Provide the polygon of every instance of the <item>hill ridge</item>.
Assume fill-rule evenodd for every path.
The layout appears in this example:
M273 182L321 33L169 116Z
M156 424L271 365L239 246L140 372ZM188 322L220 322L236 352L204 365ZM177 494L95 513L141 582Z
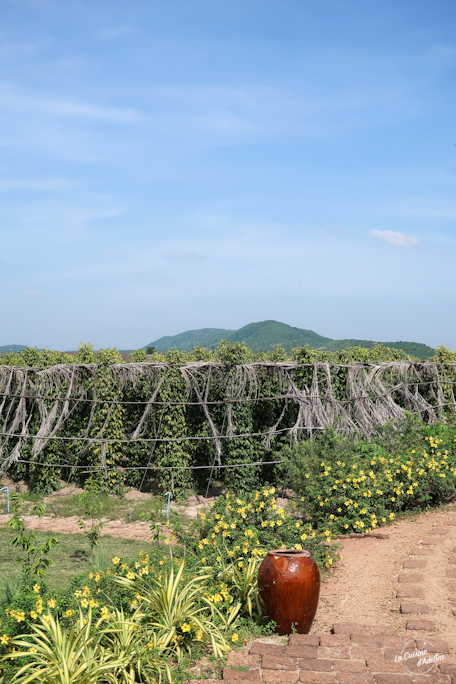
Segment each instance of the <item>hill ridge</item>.
M310 330L298 328L271 319L265 321L250 323L237 330L231 330L215 328L207 328L191 330L172 336L164 336L144 347L154 347L159 352L166 352L173 348L182 351L191 351L196 345L213 349L224 339L231 342L245 342L254 352L266 352L277 346L282 347L289 353L293 348L307 345L314 349L332 351L337 351L358 346L370 348L379 343L387 347L401 349L407 354L423 359L430 358L434 353L434 349L422 343L402 341L396 342L378 342L371 340L348 339L338 340L322 336Z

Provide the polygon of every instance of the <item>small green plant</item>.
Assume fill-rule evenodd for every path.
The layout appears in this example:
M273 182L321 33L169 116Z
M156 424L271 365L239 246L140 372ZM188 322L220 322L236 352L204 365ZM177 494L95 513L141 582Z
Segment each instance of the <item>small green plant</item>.
M27 530L23 519L21 515L21 510L23 502L19 494L13 493L10 498L10 500L13 510L13 516L7 524L17 535L9 542L13 546L20 547L23 551L25 555L19 559L22 564L22 584L25 586L30 586L34 577L44 575L52 561L47 557L53 547L59 544L58 540L54 537L49 537L42 546L38 546L36 542L36 535L32 532ZM42 518L44 510L42 504L36 504L32 509L32 513Z
M33 634L23 635L10 639L8 645L14 649L2 658L3 661L25 659L25 664L14 674L12 681L16 684L27 684L31 682L40 682L40 684L95 684L99 682L109 682L113 684L119 680L127 684L135 683L134 653L130 650L122 650L122 634L125 627L122 621L118 620L105 630L101 619L93 626L91 608L85 616L80 609L78 619L68 630L61 626L59 620L49 613L40 617L40 624L32 625ZM107 645L102 643L107 634Z
M80 503L84 506L86 515L92 520L89 526L84 520L80 519L78 523L89 542L90 548L93 556L95 547L99 544L101 534L101 530L105 524L101 519L102 505L97 496L100 491L99 485L95 482L91 482L86 490L78 498Z
M149 630L157 632L164 647L180 661L186 651L191 654L193 644L210 643L215 656L220 657L230 649L215 619L219 614L217 608L205 595L205 585L211 575L197 575L187 581L183 580L184 562L182 561L176 573L172 563L170 571L166 572L163 580L153 578L150 580L139 573L129 573L132 577L117 577L114 581L122 587L132 590L141 605L140 616Z

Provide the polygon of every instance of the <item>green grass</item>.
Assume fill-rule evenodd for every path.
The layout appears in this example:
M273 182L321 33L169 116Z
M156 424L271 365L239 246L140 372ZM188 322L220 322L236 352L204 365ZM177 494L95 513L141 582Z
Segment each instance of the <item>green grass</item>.
M42 545L49 536L55 536L59 541L59 545L52 550L49 556L53 562L46 575L46 582L50 589L61 589L67 586L72 578L80 573L106 569L111 563L111 558L117 555L121 557L137 557L141 550L149 552L151 548L156 548L157 544L107 536L103 536L99 545L95 550L95 554L93 558L87 541L83 534L64 534L35 531L37 545ZM22 555L21 550L10 545L10 541L14 535L9 529L0 528L0 596L6 584L14 585L18 581L21 568L20 559Z
M100 516L109 520L121 520L128 521L128 514L131 513L131 522L142 521L153 512L154 506L158 503L162 508L163 517L166 512L166 500L162 497L155 497L151 495L149 499L134 501L106 494L97 494L95 498L100 505ZM23 495L24 505L23 514L30 514L33 506L37 503L43 503L45 516L54 516L54 505L57 510L58 517L86 517L84 505L79 500L79 495L59 496L43 499L42 495L34 493L27 493ZM6 496L0 502L0 514L7 512Z

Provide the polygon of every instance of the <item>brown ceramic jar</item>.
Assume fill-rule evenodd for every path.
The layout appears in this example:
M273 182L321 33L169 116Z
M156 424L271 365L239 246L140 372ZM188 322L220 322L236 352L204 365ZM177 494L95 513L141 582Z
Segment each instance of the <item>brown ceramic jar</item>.
M287 549L283 550L269 550L259 569L258 581L261 597L266 607L267 616L276 622L276 632L280 635L290 634L293 626L299 634L305 634L309 632L317 610L320 588L320 572L318 566L308 551L302 550Z

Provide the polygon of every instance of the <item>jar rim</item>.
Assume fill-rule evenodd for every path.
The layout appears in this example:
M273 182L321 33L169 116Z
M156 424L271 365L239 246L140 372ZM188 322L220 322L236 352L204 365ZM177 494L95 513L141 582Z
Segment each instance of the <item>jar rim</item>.
M274 550L269 550L267 553L268 556L297 557L310 557L310 552L306 550L302 549L276 549Z

